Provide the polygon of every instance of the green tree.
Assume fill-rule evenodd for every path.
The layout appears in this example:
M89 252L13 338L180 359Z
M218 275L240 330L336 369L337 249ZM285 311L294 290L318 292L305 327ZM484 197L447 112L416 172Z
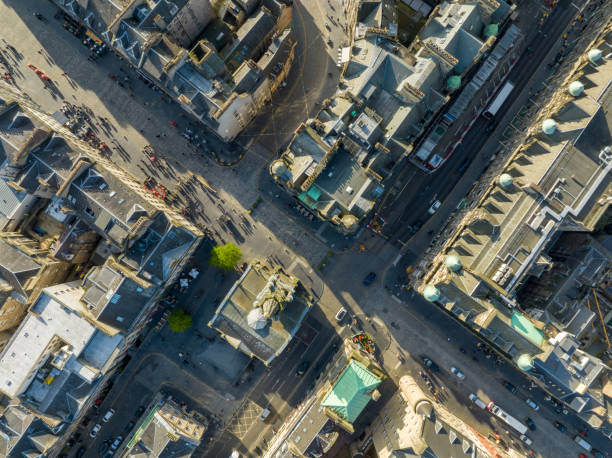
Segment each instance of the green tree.
M224 245L215 246L212 250L209 262L212 265L227 270L232 270L236 267L242 256L240 248L230 242Z
M174 332L184 332L192 326L192 317L183 310L181 309L174 309L168 318L168 322L170 330Z

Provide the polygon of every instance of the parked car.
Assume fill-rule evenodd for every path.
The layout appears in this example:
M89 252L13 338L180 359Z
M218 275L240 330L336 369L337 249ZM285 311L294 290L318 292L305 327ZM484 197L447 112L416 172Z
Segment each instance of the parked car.
M120 435L114 440L111 446L111 450L115 451L119 447L123 440L123 437Z
M100 430L101 429L101 425L100 424L96 424L92 429L90 433L90 437L93 438L95 438L97 434Z
M435 214L437 210L441 205L441 202L438 200L436 200L430 207L427 212L431 215Z
M534 431L536 430L536 426L532 419L530 417L526 417L525 419L525 423L526 423L530 430Z
M137 417L139 417L144 413L145 409L145 406L141 406L143 405L139 406L135 413L136 418Z
M585 441L580 435L576 435L574 438L574 440L579 446L588 451L590 451L593 449L592 448L591 444Z
M347 312L347 310L343 307L341 307L337 313L336 312L335 318L337 322L341 322L345 316Z
M100 444L100 445L98 449L98 453L101 454L107 451L109 447L109 442L111 442L107 440Z
M81 458L84 454L86 452L86 448L83 446L78 449L76 454L76 458Z
M375 272L371 272L367 274L363 281L363 284L367 286L371 284L374 280L376 278L376 274Z
M539 410L539 405L532 400L533 399L528 398L526 401L526 404L536 411Z
M108 410L102 419L103 422L107 423L114 414L116 412L112 408Z
M560 431L563 432L567 432L567 428L563 424L558 421L554 421L553 423L555 427L556 428Z
M298 367L296 371L296 376L302 376L307 370L309 366L309 362L307 361L303 361Z
M503 381L503 386L511 392L511 393L516 394L518 391L518 389L511 383L507 381Z
M425 366L431 370L435 372L438 372L440 367L429 358L425 356L422 356L422 360L423 360Z
M459 370L455 367L454 366L450 368L451 373L452 373L461 380L463 380L465 379L465 375Z
M597 458L604 458L604 454L602 452L597 449L593 448L591 451L592 454Z
M126 433L130 431L131 431L135 424L135 422L133 421L131 421L126 425L125 430Z

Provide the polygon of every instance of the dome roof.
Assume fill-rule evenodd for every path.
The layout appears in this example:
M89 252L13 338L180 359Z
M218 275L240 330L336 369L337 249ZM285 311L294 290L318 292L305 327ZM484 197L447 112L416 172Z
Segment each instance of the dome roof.
M497 36L499 32L499 28L497 24L490 24L485 27L484 32L485 37L490 38L488 37Z
M259 307L255 307L249 312L247 316L247 322L250 327L256 330L259 330L265 328L267 324L267 318L263 315L262 311Z
M271 170L274 175L278 177L280 177L284 176L288 169L284 162L281 160L275 160L271 165Z
M532 369L533 367L533 359L530 355L526 354L521 354L517 360L517 365L520 369L524 371L528 371Z
M457 89L460 87L461 83L461 77L456 75L451 75L447 80L447 84L450 89Z
M448 255L445 260L445 264L448 269L454 272L458 272L462 268L462 264L460 258L456 255Z
M575 81L569 84L569 92L572 96L577 97L583 93L584 89L584 85L579 81Z
M588 58L592 63L596 63L602 56L602 51L598 49L594 48L595 49L591 49L588 53Z
M553 119L549 118L543 121L542 126L542 130L545 134L550 135L554 134L556 130L557 126L556 122Z
M415 408L416 413L424 417L428 418L432 418L433 411L433 407L430 401L428 400L423 400L419 402L418 402Z
M426 300L430 302L436 302L440 297L440 292L438 288L436 286L432 285L428 285L424 288L423 293L423 295Z
M503 188L507 188L513 185L513 180L512 176L506 173L503 173L499 178L499 183Z

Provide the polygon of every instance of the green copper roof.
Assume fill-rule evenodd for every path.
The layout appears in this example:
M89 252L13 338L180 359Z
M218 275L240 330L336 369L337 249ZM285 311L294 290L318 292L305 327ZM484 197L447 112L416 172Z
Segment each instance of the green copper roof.
M499 183L503 188L507 188L511 186L513 184L513 180L512 176L506 173L503 174L499 176Z
M575 81L569 84L569 91L572 96L577 97L581 95L584 90L584 85L579 81Z
M353 360L344 371L331 390L322 401L321 405L332 410L352 424L355 421L371 399L371 391L378 387L382 380L373 374L362 364Z
M318 201L321 195L321 191L315 186L311 186L308 190L307 192L308 196L314 200L314 201Z
M499 28L497 24L490 24L485 27L484 33L485 37L489 38L489 37L493 36L497 36L499 32Z
M532 369L534 365L533 362L533 358L528 354L521 354L517 360L517 365L520 369L524 371L528 371Z
M461 84L461 80L460 76L455 75L451 75L447 80L447 83L450 89L457 89L459 88Z
M310 209L314 208L316 201L313 200L307 193L308 192L302 192L298 197L298 199Z
M460 258L456 255L448 255L445 260L445 264L448 269L454 272L458 272L462 268L462 264Z
M436 286L432 285L428 285L424 288L423 293L423 295L426 300L430 302L436 302L440 297L440 292L438 288Z
M543 335L534 325L527 317L518 312L514 312L511 319L511 323L512 327L531 342L541 348L543 341Z
M554 134L556 130L557 126L556 122L553 119L549 118L543 121L542 126L542 130L545 134L550 135Z
M594 48L595 49L591 49L588 53L588 59L593 63L595 63L602 58L602 54L601 50Z

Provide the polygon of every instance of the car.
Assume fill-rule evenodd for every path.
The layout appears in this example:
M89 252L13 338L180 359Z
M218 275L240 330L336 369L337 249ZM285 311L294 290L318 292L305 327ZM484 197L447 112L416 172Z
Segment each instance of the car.
M260 415L259 418L260 421L265 421L265 419L269 416L271 412L269 408L265 408Z
M302 376L307 370L309 366L309 362L307 361L303 361L298 367L295 374L297 376Z
M592 454L597 458L604 458L604 454L602 452L597 449L593 448L591 451Z
M516 394L518 391L517 387L515 386L511 383L507 381L503 381L503 386L509 391L514 394Z
M347 313L347 310L343 307L341 307L337 313L336 312L335 318L337 322L341 322Z
M468 158L463 161L458 170L459 173L462 174L466 171L469 166L471 162L471 158Z
M435 214L437 210L441 205L441 202L438 200L436 200L430 207L427 212L431 215Z
M528 445L530 445L532 444L532 440L527 436L523 434L521 434L520 437L520 439Z
M103 422L107 423L114 414L116 412L112 408L108 410L102 419Z
M567 427L558 421L554 421L553 423L555 427L556 428L560 431L563 432L567 432Z
M425 366L431 370L435 372L438 372L440 367L429 358L425 356L422 356L422 359Z
M119 435L113 442L111 445L111 450L115 451L119 447L123 440L123 436Z
M371 284L374 280L376 278L376 274L375 272L371 272L367 274L363 281L363 284L367 286Z
M526 423L530 430L534 431L536 430L536 426L534 422L530 417L526 417L525 419L525 423Z
M492 132L496 127L497 126L497 122L495 120L491 120L488 124L486 128L485 132L488 133Z
M109 458L113 457L114 453L113 451L109 450L104 456L103 458Z
M76 454L76 458L81 458L83 456L87 449L83 446L78 449Z
M131 431L135 424L135 422L133 421L131 421L126 425L125 430L126 433L130 431Z
M465 375L459 370L455 367L454 366L450 368L451 373L452 373L456 376L461 380L463 380L465 379Z
M533 399L528 398L526 401L526 404L536 411L539 410L539 405L532 400Z
M91 420L91 418L87 417L85 417L82 422L81 424L83 427L87 427Z
M98 449L98 453L101 454L107 451L109 447L109 441L107 440L100 444L99 448Z
M137 417L139 417L144 413L145 409L145 406L141 406L143 405L139 406L135 413L136 418Z
M469 395L469 399L475 404L482 409L486 409L486 405L479 397L472 393L470 394Z
M90 435L91 438L95 438L97 434L100 430L102 426L100 424L96 424L92 429L89 435Z

